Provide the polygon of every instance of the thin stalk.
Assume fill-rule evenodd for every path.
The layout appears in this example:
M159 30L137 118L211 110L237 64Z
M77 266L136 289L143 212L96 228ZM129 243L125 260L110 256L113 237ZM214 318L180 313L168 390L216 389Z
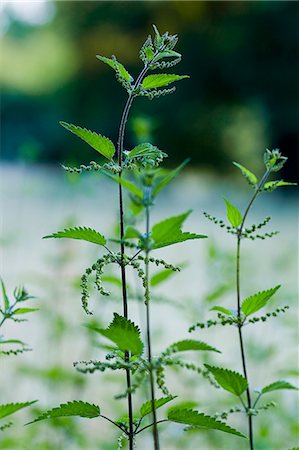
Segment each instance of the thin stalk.
M145 253L145 293L146 315L146 323L147 345L148 361L149 365L150 383L150 389L152 408L153 425L152 432L153 430L154 450L160 450L159 437L158 429L157 424L157 419L155 403L155 395L154 376L152 368L152 359L151 342L150 319L150 309L149 286L149 249L147 244L147 249ZM145 208L146 214L146 230L147 242L149 241L150 223L150 214L148 201Z
M150 424L142 428L135 433L138 434L146 429L147 429L155 424L152 424L154 423ZM157 425L159 423L168 422L168 419L165 419L157 421Z
M249 446L250 450L254 450L254 442L253 429L252 416L250 412L252 406L251 397L247 372L246 358L243 339L242 330L243 324L241 321L241 299L240 276L240 267L241 245L242 234L245 222L248 214L253 203L260 192L262 187L270 174L270 170L267 170L260 181L246 209L240 226L238 230L237 239L236 267L236 278L237 300L238 322L238 332L241 355L243 372L245 378L247 382L248 386L246 390L247 406L246 410L248 419L249 441Z

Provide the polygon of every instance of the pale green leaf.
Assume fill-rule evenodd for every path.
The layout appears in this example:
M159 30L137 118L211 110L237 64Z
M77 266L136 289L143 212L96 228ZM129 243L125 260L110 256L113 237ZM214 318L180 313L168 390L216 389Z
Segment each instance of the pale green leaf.
M190 210L185 213L180 215L169 218L159 223L154 225L151 232L151 238L154 242L153 247L155 249L171 245L193 239L205 238L208 236L187 232L183 232L181 229L183 223L190 214L192 210Z
M122 64L117 61L116 58L112 59L105 57L104 57L100 55L96 55L96 58L105 63L115 70L116 70L120 73L121 77L125 79L126 81L130 82L134 79L133 78L125 68Z
M171 171L157 183L153 190L153 196L155 196L171 181L176 177L181 170L190 160L191 159L187 159L175 169Z
M131 159L143 157L145 157L145 156L154 158L158 156L168 157L166 156L168 155L160 150L160 149L153 145L149 143L142 143L135 147L129 152L128 153L128 158Z
M172 349L174 353L178 352L189 351L212 351L216 352L221 353L220 351L206 343L201 341L189 339L185 339L187 340L182 340L174 343L167 349Z
M0 339L0 345L3 344L20 344L20 345L24 346L26 345L23 341L15 339L4 340Z
M1 285L3 298L4 306L6 310L8 309L10 305L8 296L7 295L5 285L2 279L0 278Z
M27 425L43 420L62 417L75 416L86 418L94 418L100 416L100 410L99 406L81 401L73 401L66 403L52 409L44 413L33 421L28 423Z
M235 162L232 163L241 170L242 174L250 185L255 186L257 186L256 185L258 181L257 177L249 170L240 164Z
M153 401L149 400L142 405L140 409L140 417L143 417L151 413L153 409L152 408L152 402ZM157 409L176 398L176 396L168 396L163 398L157 399L156 398L154 402L155 406L155 409Z
M262 388L261 393L263 394L274 391L279 390L287 389L292 390L298 390L298 388L286 381L282 380L278 380Z
M227 214L227 218L232 226L235 228L238 228L240 224L241 226L242 220L242 215L239 210L226 199L224 198L225 204L226 202Z
M294 186L298 183L286 182L282 180L277 180L279 181L274 181L266 182L263 187L263 190L268 192L272 192L274 190L279 187L288 186Z
M38 308L19 308L13 311L14 315L25 314L37 311L40 309Z
M247 316L248 316L256 312L265 306L269 300L276 292L280 287L280 285L277 285L276 287L266 290L257 293L251 296L246 298L242 303L241 308L243 313Z
M212 311L217 311L227 315L233 315L233 312L230 310L221 306L214 306L214 307L209 310Z
M99 134L78 126L61 121L59 123L66 129L74 134L80 138L88 144L102 155L108 159L111 160L115 152L115 148L113 143L110 139Z
M156 273L151 277L150 282L150 286L154 287L155 286L165 281L169 278L175 274L175 273L173 270L169 269L165 269L161 271Z
M142 236L142 234L134 227L130 226L126 228L125 232L124 239L132 239L136 238L140 239Z
M1 419L14 413L19 410L29 406L35 403L37 400L33 401L20 403L16 403L4 404L0 405L0 419Z
M66 229L62 231L59 231L50 235L44 236L43 239L52 238L60 238L75 239L82 240L96 244L105 246L106 242L105 237L95 230L90 228L84 227L76 227L74 228Z
M226 369L218 367L214 367L207 364L205 366L213 375L218 384L224 389L238 396L239 396L247 389L248 385L247 381L244 376L239 373Z
M93 328L93 329L113 342L117 345L120 350L125 351L129 351L132 355L141 355L143 351L143 344L140 337L140 330L133 322L126 318L115 313L114 314L114 318L113 320L107 329L101 329Z
M189 78L190 77L186 75L164 74L157 74L153 75L150 75L144 78L144 79L142 83L142 88L147 89L153 89L166 86L176 81L178 81L185 78Z
M178 423L189 425L194 429L193 427L200 429L212 429L221 431L235 435L241 437L246 438L246 436L240 432L223 422L192 409L187 409L171 408L168 413L168 420Z

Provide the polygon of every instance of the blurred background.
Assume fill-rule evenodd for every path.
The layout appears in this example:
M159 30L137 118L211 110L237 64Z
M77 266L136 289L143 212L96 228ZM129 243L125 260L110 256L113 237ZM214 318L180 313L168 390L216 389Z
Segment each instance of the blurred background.
M98 344L82 325L87 320L80 306L80 275L98 257L93 248L82 243L41 241L42 236L66 226L87 225L111 236L117 220L117 193L114 185L96 174L66 175L59 165L87 163L97 157L89 147L59 126L58 121L63 120L100 132L116 141L119 122L126 95L109 68L96 59L95 55L116 56L134 76L140 71L139 49L155 23L161 32L179 33L177 48L184 58L173 72L191 77L177 84L176 94L151 101L141 98L135 101L128 125L125 145L130 148L140 141L150 141L168 154L167 165L173 167L189 156L192 160L179 179L165 190L153 211L153 222L193 207L194 212L186 227L209 236L209 240L172 249L160 255L174 263L188 262L183 272L157 288L157 304L153 305L155 351L163 350L173 339L192 337L220 346L223 354L215 357L213 363L241 370L233 329L187 334L190 324L214 317L207 311L217 303L230 307L234 301L234 241L204 219L202 211L224 217L223 195L243 210L250 192L231 162L235 160L260 175L263 171L262 156L266 148L279 147L289 159L281 175L290 182L298 179L298 3L290 1L192 1L131 1L1 1L1 166L1 273L10 295L17 284L24 284L37 299L33 301L41 310L30 317L28 323L7 325L3 332L6 337L17 337L27 341L34 351L5 360L0 379L5 388L0 403L39 398L38 409L76 398L101 404L107 414L118 417L126 411L123 402L108 399L119 392L123 377L112 374L84 376L74 371L72 361L98 357ZM282 282L283 287L272 308L289 304L292 310L282 318L245 331L253 385L259 386L283 377L294 383L298 374L296 346L298 325L296 311L298 266L297 201L295 188L282 188L259 199L249 221L258 222L271 215L270 231L278 229L282 233L271 240L244 244L243 281L244 296ZM111 450L117 448L117 433L105 424L86 421L55 422L23 428L23 424L32 413L26 411L14 420L15 425L0 435L1 448L51 450ZM281 450L295 447L298 428L296 422L297 404L291 391L271 396L280 406L256 418L257 449ZM169 384L181 399L196 400L198 408L210 414L233 406L230 396L216 392L193 374L169 373ZM232 437L214 433L184 434L181 427L169 427L162 430L162 443L165 450L202 448L206 450L245 450L247 445ZM114 286L111 301L93 298L99 305L95 318L105 327L111 319L112 311L120 308L118 288ZM135 299L132 303L132 316L141 326L145 323L143 305ZM211 356L196 355L196 363L211 362ZM245 431L242 419L233 418L231 423ZM169 316L167 325L160 320Z

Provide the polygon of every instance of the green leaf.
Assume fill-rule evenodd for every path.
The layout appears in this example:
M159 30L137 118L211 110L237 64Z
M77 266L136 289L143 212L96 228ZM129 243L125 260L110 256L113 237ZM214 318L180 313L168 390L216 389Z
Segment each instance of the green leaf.
M14 339L5 340L1 340L0 338L0 345L3 344L19 344L23 346L27 346L26 345L23 341Z
M131 159L142 157L146 157L145 156L154 158L158 156L168 157L166 156L168 155L160 150L160 149L153 145L149 143L142 143L132 149L128 154L128 158Z
M235 162L232 163L241 170L242 174L250 185L255 186L257 186L256 185L258 181L257 177L249 170L240 164Z
M248 316L256 312L265 306L270 298L272 297L281 286L277 285L276 287L266 290L257 293L251 296L246 298L242 303L241 308L242 312L247 316Z
M151 48L152 47L147 47L145 50L145 52L147 59L149 62L153 60L152 59L154 58L154 53Z
M132 182L122 177L120 178L119 176L113 175L109 172L107 171L103 171L104 174L118 183L122 185L133 194L142 199L143 197L143 193L141 189Z
M242 215L239 210L226 199L224 198L225 204L226 202L227 214L227 218L232 226L237 229L242 222Z
M85 241L104 246L106 243L105 237L95 230L90 228L84 227L76 227L74 228L66 229L62 231L59 231L50 235L44 236L43 239L52 238L63 238L83 240Z
M98 332L102 335L109 339L117 345L120 350L125 351L129 351L132 355L141 355L143 351L143 344L140 338L140 330L133 322L126 318L115 313L114 314L114 318L113 320L107 329L98 329L94 328L94 330Z
M193 427L205 429L212 429L221 431L235 435L241 437L246 438L246 436L240 432L226 424L212 417L206 415L195 410L189 409L185 409L173 408L168 411L168 420L178 423L189 425Z
M177 176L180 171L190 160L189 158L187 159L175 169L171 171L164 177L158 182L153 190L153 196L156 196L171 180Z
M195 351L199 350L200 351L212 351L216 352L221 353L220 351L204 342L196 340L186 339L187 340L183 340L176 342L169 347L167 348L172 349L173 349L174 352L178 352L194 350Z
M5 285L2 279L3 278L0 278L2 291L3 298L5 310L7 310L9 307L10 306L9 299L7 295Z
M67 122L60 121L59 123L66 129L74 134L80 138L88 144L102 155L108 159L111 160L115 152L115 148L113 142L109 139L97 133L75 125L66 123Z
M277 180L279 181L274 181L266 182L263 187L263 190L269 192L270 192L274 191L277 187L288 186L294 186L298 183L286 182L282 180Z
M99 406L81 401L72 401L65 404L61 404L61 405L50 410L44 413L36 419L31 422L27 423L27 425L43 420L54 418L64 417L71 416L77 416L85 418L94 418L100 416L100 410Z
M181 228L183 223L190 214L192 210L190 210L185 213L180 215L169 218L159 223L154 225L151 232L151 238L154 242L153 248L155 249L171 245L193 239L205 238L208 236L202 235L198 235L194 233L186 232L182 232Z
M29 406L35 403L37 400L33 401L20 403L16 403L4 404L0 405L0 419L1 419L14 413L19 410Z
M138 239L142 238L142 234L134 227L131 226L127 227L125 232L124 239L131 239L138 238Z
M155 286L165 281L173 275L176 273L173 270L169 269L165 269L153 275L150 280L150 286L154 287Z
M142 83L142 88L147 89L153 89L165 86L167 86L172 83L176 81L178 81L185 78L189 78L190 77L186 75L164 74L157 74L153 75L150 75L144 78L143 82Z
M282 380L278 380L278 381L272 383L262 388L261 393L263 394L274 391L278 390L287 389L294 390L298 390L298 388L286 381Z
M224 314L229 315L233 315L233 312L230 310L221 306L215 306L209 310L212 311L218 311Z
M239 373L226 369L218 367L214 367L207 364L205 366L213 375L218 384L224 389L238 396L239 396L247 389L248 385L247 381L245 377Z
M155 58L155 61L157 61L164 58L168 58L172 57L179 58L182 56L181 54L175 51L171 50L167 50L167 51L160 52Z
M105 63L115 70L118 71L122 78L129 82L133 81L133 78L125 68L122 64L117 61L116 58L112 59L105 57L104 57L100 55L96 55L96 58Z
M38 309L40 308L19 308L13 311L14 315L25 314L30 313L36 311L40 310Z
M152 402L151 400L146 402L141 406L140 411L140 417L143 417L151 413L153 409L152 408ZM155 404L155 409L157 409L176 398L176 396L168 396L163 398L157 399L156 398L154 402Z

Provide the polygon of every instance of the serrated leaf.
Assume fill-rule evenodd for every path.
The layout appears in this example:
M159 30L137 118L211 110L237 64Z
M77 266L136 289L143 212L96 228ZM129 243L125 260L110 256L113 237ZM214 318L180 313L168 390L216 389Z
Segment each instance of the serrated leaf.
M221 306L214 306L214 307L209 310L212 311L217 311L227 315L233 315L233 312L230 310Z
M108 159L111 160L115 152L115 148L113 143L110 139L95 132L89 130L85 128L81 128L80 126L76 126L72 124L69 124L63 121L58 122L66 129L74 134L80 138L88 144L102 155Z
M157 183L153 190L153 196L155 196L173 179L177 176L180 171L190 160L191 159L187 159L175 169L171 171L161 180Z
M151 413L153 409L152 408L152 402L151 400L146 402L141 406L140 411L140 417L143 417ZM157 399L156 398L154 402L155 406L155 409L157 409L176 398L176 396L168 396L163 398Z
M107 329L98 329L94 328L94 330L98 332L102 335L109 339L117 345L120 350L125 351L129 351L132 355L141 355L143 351L143 344L140 338L140 330L133 322L126 318L115 313L114 314L114 318L113 320Z
M282 180L278 180L280 181L274 181L266 182L263 187L263 190L269 192L270 192L274 191L277 187L288 186L294 186L298 183L286 182Z
M73 401L66 403L52 409L44 413L40 416L31 422L27 423L27 425L43 420L54 418L64 417L71 416L76 416L86 418L94 418L100 416L100 410L99 406L85 402L81 401Z
M187 232L183 232L181 229L183 223L190 214L192 210L190 210L185 213L178 216L175 216L167 219L154 225L151 232L151 238L154 242L153 247L155 249L160 248L193 239L205 238L208 236Z
M246 298L242 303L241 308L242 312L247 316L248 316L256 312L265 306L269 300L276 292L276 291L282 286L278 285L275 287L267 290L261 291L251 296Z
M262 388L261 393L263 394L274 391L279 390L287 389L294 390L298 390L298 388L290 383L284 380L278 380Z
M10 305L8 296L7 295L5 285L1 277L0 280L1 284L3 299L5 311L6 310L8 309Z
M169 347L167 348L171 349L175 352L192 351L212 351L216 352L221 353L220 351L206 343L201 341L196 340L186 339L187 340L182 340L174 343Z
M237 430L231 427L225 423L192 409L184 409L174 408L169 410L168 415L168 420L173 422L180 423L187 425L191 425L193 427L205 429L212 429L221 431L241 437L246 438L246 436Z
M172 57L179 58L182 56L181 54L175 51L171 50L167 50L167 51L160 52L155 58L155 61L157 61L164 58L168 58Z
M226 202L227 214L227 218L231 225L235 228L238 228L240 224L241 226L242 220L242 215L239 210L226 199L224 198L225 204Z
M132 149L128 154L128 158L131 159L147 156L150 157L154 157L158 155L161 155L165 157L167 156L167 154L163 152L157 147L149 143L142 143Z
M241 170L242 174L250 185L255 186L257 186L256 185L258 181L257 177L249 170L240 164L235 162L232 163Z
M40 309L38 308L19 308L13 311L13 313L14 315L25 314L37 311Z
M207 364L205 366L213 375L218 384L224 389L232 393L237 396L239 396L247 389L248 385L247 381L245 377L239 373L226 369L218 367L214 367Z
M104 174L115 181L123 186L133 194L142 199L143 197L143 193L141 189L132 182L122 177L120 178L119 176L113 175L109 172L107 171L103 171Z
M0 405L0 419L1 419L10 415L14 413L19 410L29 406L35 403L37 400L33 401L27 402L18 403L16 403L4 404Z
M71 228L56 232L51 235L44 236L43 239L52 238L60 238L75 239L82 240L93 243L99 245L105 245L106 241L105 237L95 230L90 228L84 227L74 227L76 228Z
M142 88L147 89L153 89L165 86L167 86L172 83L176 81L178 81L185 78L189 78L190 77L186 75L164 74L157 74L153 75L150 75L144 78L143 82L142 83Z
M96 58L105 63L115 70L117 70L124 79L129 82L133 81L133 78L121 63L119 63L116 59L111 59L100 55L96 55Z

